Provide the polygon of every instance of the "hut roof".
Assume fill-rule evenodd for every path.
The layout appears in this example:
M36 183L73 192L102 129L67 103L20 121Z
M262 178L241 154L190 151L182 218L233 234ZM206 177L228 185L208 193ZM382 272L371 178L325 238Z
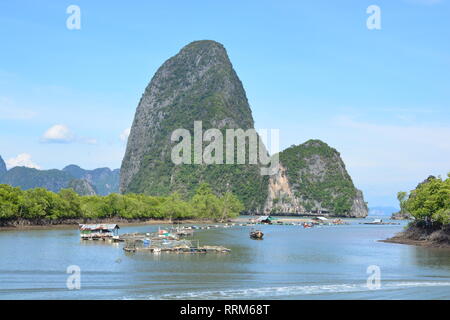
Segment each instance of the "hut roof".
M109 230L120 229L120 227L116 224L80 224L79 227L80 230Z

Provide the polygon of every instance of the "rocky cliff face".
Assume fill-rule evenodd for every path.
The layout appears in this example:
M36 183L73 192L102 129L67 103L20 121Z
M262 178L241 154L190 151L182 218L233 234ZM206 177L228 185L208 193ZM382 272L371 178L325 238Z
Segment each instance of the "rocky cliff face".
M213 41L196 41L186 46L176 55L165 62L158 70L147 87L138 105L128 141L126 152L122 164L120 189L122 193L132 192L159 195L166 195L176 191L184 195L191 195L200 182L208 182L216 193L221 193L232 190L244 203L248 211L257 208L261 210L267 194L267 177L261 176L258 165L212 165L188 164L174 165L171 160L171 149L173 145L170 139L173 131L181 128L186 129L193 133L194 121L202 121L204 131L210 128L224 129L229 128L240 128L245 130L255 126L243 86L232 66L225 49L221 44Z
M352 207L350 212L346 213L347 216L358 218L363 218L367 217L368 213L368 208L367 204L364 199L363 193L360 189L356 189L356 194L352 201Z
M291 147L280 153L280 169L276 175L270 177L268 196L264 209L266 213L274 212L287 213L325 213L338 216L359 217L367 217L368 209L361 191L355 188L352 181L338 152L320 140L311 140L301 145Z
M0 157L0 177L7 172L6 164L5 163L1 156Z
M305 212L305 209L302 205L299 199L295 197L286 172L286 168L280 163L278 173L272 176L270 176L268 190L268 196L264 208L264 212L269 214L273 212L280 213L294 213Z
M76 193L82 196L92 196L97 194L97 192L95 189L88 180L84 179L74 179L69 182L68 187L69 188L73 189Z

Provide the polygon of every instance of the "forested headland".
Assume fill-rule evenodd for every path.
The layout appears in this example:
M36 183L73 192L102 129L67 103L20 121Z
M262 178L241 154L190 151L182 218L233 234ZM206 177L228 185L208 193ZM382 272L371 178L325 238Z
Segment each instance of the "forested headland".
M409 194L405 192L399 192L398 197L401 209L400 213L406 213L414 218L405 231L388 240L390 242L446 247L450 247L450 172L445 180L439 177L430 176L413 190Z

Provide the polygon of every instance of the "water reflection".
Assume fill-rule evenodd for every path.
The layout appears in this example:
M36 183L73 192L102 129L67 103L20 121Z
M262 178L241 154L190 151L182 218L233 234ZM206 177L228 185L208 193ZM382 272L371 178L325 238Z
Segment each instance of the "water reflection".
M431 248L417 247L413 246L412 253L413 253L414 263L421 266L438 269L443 269L450 270L450 253L448 249L440 248Z

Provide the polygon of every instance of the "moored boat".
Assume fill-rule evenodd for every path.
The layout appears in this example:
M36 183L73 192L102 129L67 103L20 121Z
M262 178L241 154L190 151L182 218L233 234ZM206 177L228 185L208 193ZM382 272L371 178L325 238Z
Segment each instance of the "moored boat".
M264 233L262 231L258 230L252 230L250 233L250 238L256 240L262 240L264 235Z

